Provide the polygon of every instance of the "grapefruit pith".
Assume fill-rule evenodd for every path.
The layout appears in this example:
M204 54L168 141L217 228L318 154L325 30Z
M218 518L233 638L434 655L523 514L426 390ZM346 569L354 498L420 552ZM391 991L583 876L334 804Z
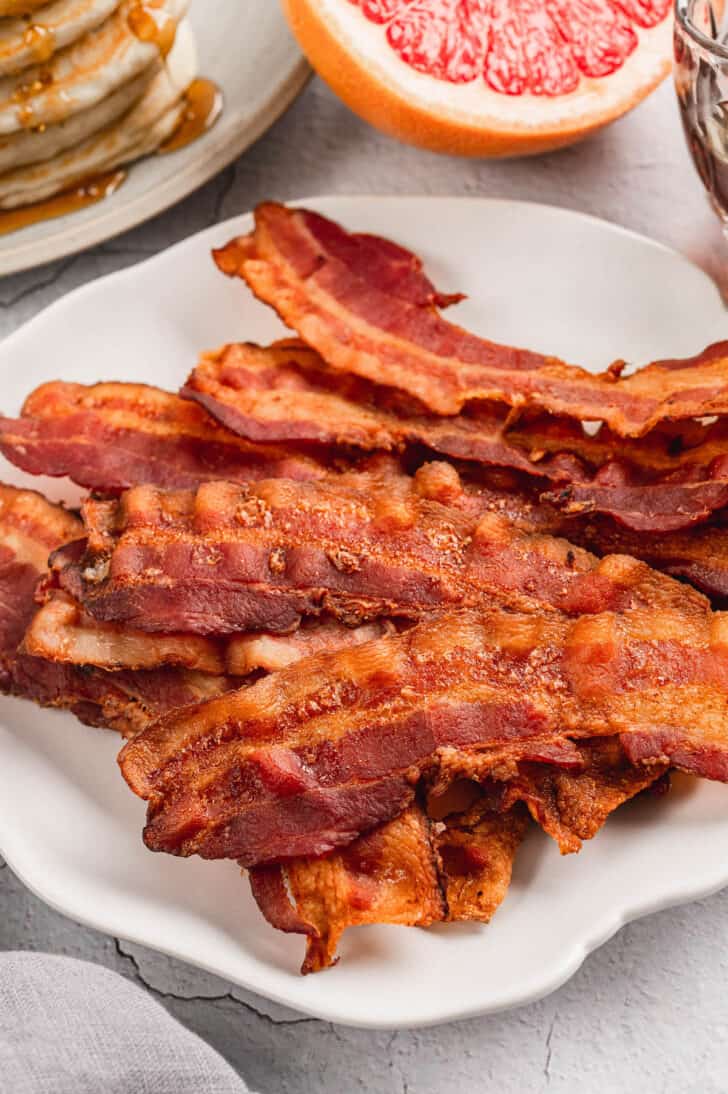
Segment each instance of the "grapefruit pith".
M672 0L282 0L293 31L315 70L354 111L377 127L404 140L433 150L468 155L504 156L539 152L574 142L625 113L649 93L671 69Z

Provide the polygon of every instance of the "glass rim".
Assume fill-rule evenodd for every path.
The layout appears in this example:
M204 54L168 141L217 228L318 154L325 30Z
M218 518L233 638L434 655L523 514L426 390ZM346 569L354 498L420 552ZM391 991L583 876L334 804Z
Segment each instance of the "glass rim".
M675 0L674 8L676 21L685 33L707 52L728 61L728 46L724 45L707 35L693 23L688 14L691 0Z

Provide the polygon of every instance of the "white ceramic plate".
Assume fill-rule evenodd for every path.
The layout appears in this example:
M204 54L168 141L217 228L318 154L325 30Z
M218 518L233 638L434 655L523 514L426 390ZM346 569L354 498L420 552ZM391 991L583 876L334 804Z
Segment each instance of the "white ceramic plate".
M12 273L77 252L119 234L156 215L209 180L259 138L293 100L308 79L309 70L289 32L279 6L274 0L192 0L189 17L198 45L200 74L214 80L223 90L226 110L214 128L205 136L174 155L154 156L132 166L123 185L113 197L79 212L40 223L0 238L0 275Z
M40 711L29 704L4 699L0 704L0 850L20 877L47 902L81 922L184 959L266 996L322 1018L361 1026L390 1028L423 1025L525 1004L554 989L576 970L587 954L631 918L705 894L728 883L728 787L680 780L667 800L643 800L623 809L580 855L565 859L535 830L518 856L512 890L491 926L444 926L428 931L386 927L348 932L337 969L304 979L297 975L304 944L265 925L234 865L151 855L140 842L145 805L130 794L113 763L118 742L110 735L80 727L71 716ZM470 298L453 313L474 330L600 368L621 355L636 361L691 353L728 332L723 306L712 283L682 257L619 228L563 210L519 203L433 198L336 198L307 202L353 228L383 233L421 252L439 287L469 291ZM175 389L201 350L238 337L264 341L280 334L277 320L238 283L226 280L214 268L208 251L250 226L246 216L213 228L132 269L107 277L72 293L0 345L3 411L15 412L29 388L52 377L87 382L102 379L150 380ZM64 489L57 482L45 484L56 498ZM2 465L0 475L19 482L18 475Z

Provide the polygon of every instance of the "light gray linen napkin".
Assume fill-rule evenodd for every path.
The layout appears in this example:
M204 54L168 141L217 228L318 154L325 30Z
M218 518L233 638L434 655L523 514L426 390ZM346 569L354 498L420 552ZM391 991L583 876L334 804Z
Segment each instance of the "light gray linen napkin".
M0 1090L5 1094L246 1094L247 1088L220 1056L195 1035L185 1029L145 992L108 969L68 958L27 953L0 954Z

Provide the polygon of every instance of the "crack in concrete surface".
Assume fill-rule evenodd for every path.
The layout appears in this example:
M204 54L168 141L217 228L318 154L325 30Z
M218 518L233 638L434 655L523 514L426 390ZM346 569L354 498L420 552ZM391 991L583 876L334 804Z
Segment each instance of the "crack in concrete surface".
M546 1054L543 1071L547 1086L550 1084L551 1076L552 1048L552 1039L555 1027L558 1017L558 1011L553 1017L550 1024L545 1042Z
M150 982L143 973L136 957L131 953L124 950L122 940L114 937L114 942L117 953L123 959L131 963L134 976L143 987L160 999L173 999L180 1002L207 1002L212 1003L229 1002L240 1007L271 1025L279 1027L294 1026L314 1023L324 1025L329 1023L320 1023L318 1019L305 1016L292 1019L276 1019L236 996L230 991L216 995L184 995L160 989Z
M63 275L71 269L79 259L81 255L75 255L63 260L44 277L22 288L7 298L0 297L0 309L5 310L9 309L38 293L55 285Z

